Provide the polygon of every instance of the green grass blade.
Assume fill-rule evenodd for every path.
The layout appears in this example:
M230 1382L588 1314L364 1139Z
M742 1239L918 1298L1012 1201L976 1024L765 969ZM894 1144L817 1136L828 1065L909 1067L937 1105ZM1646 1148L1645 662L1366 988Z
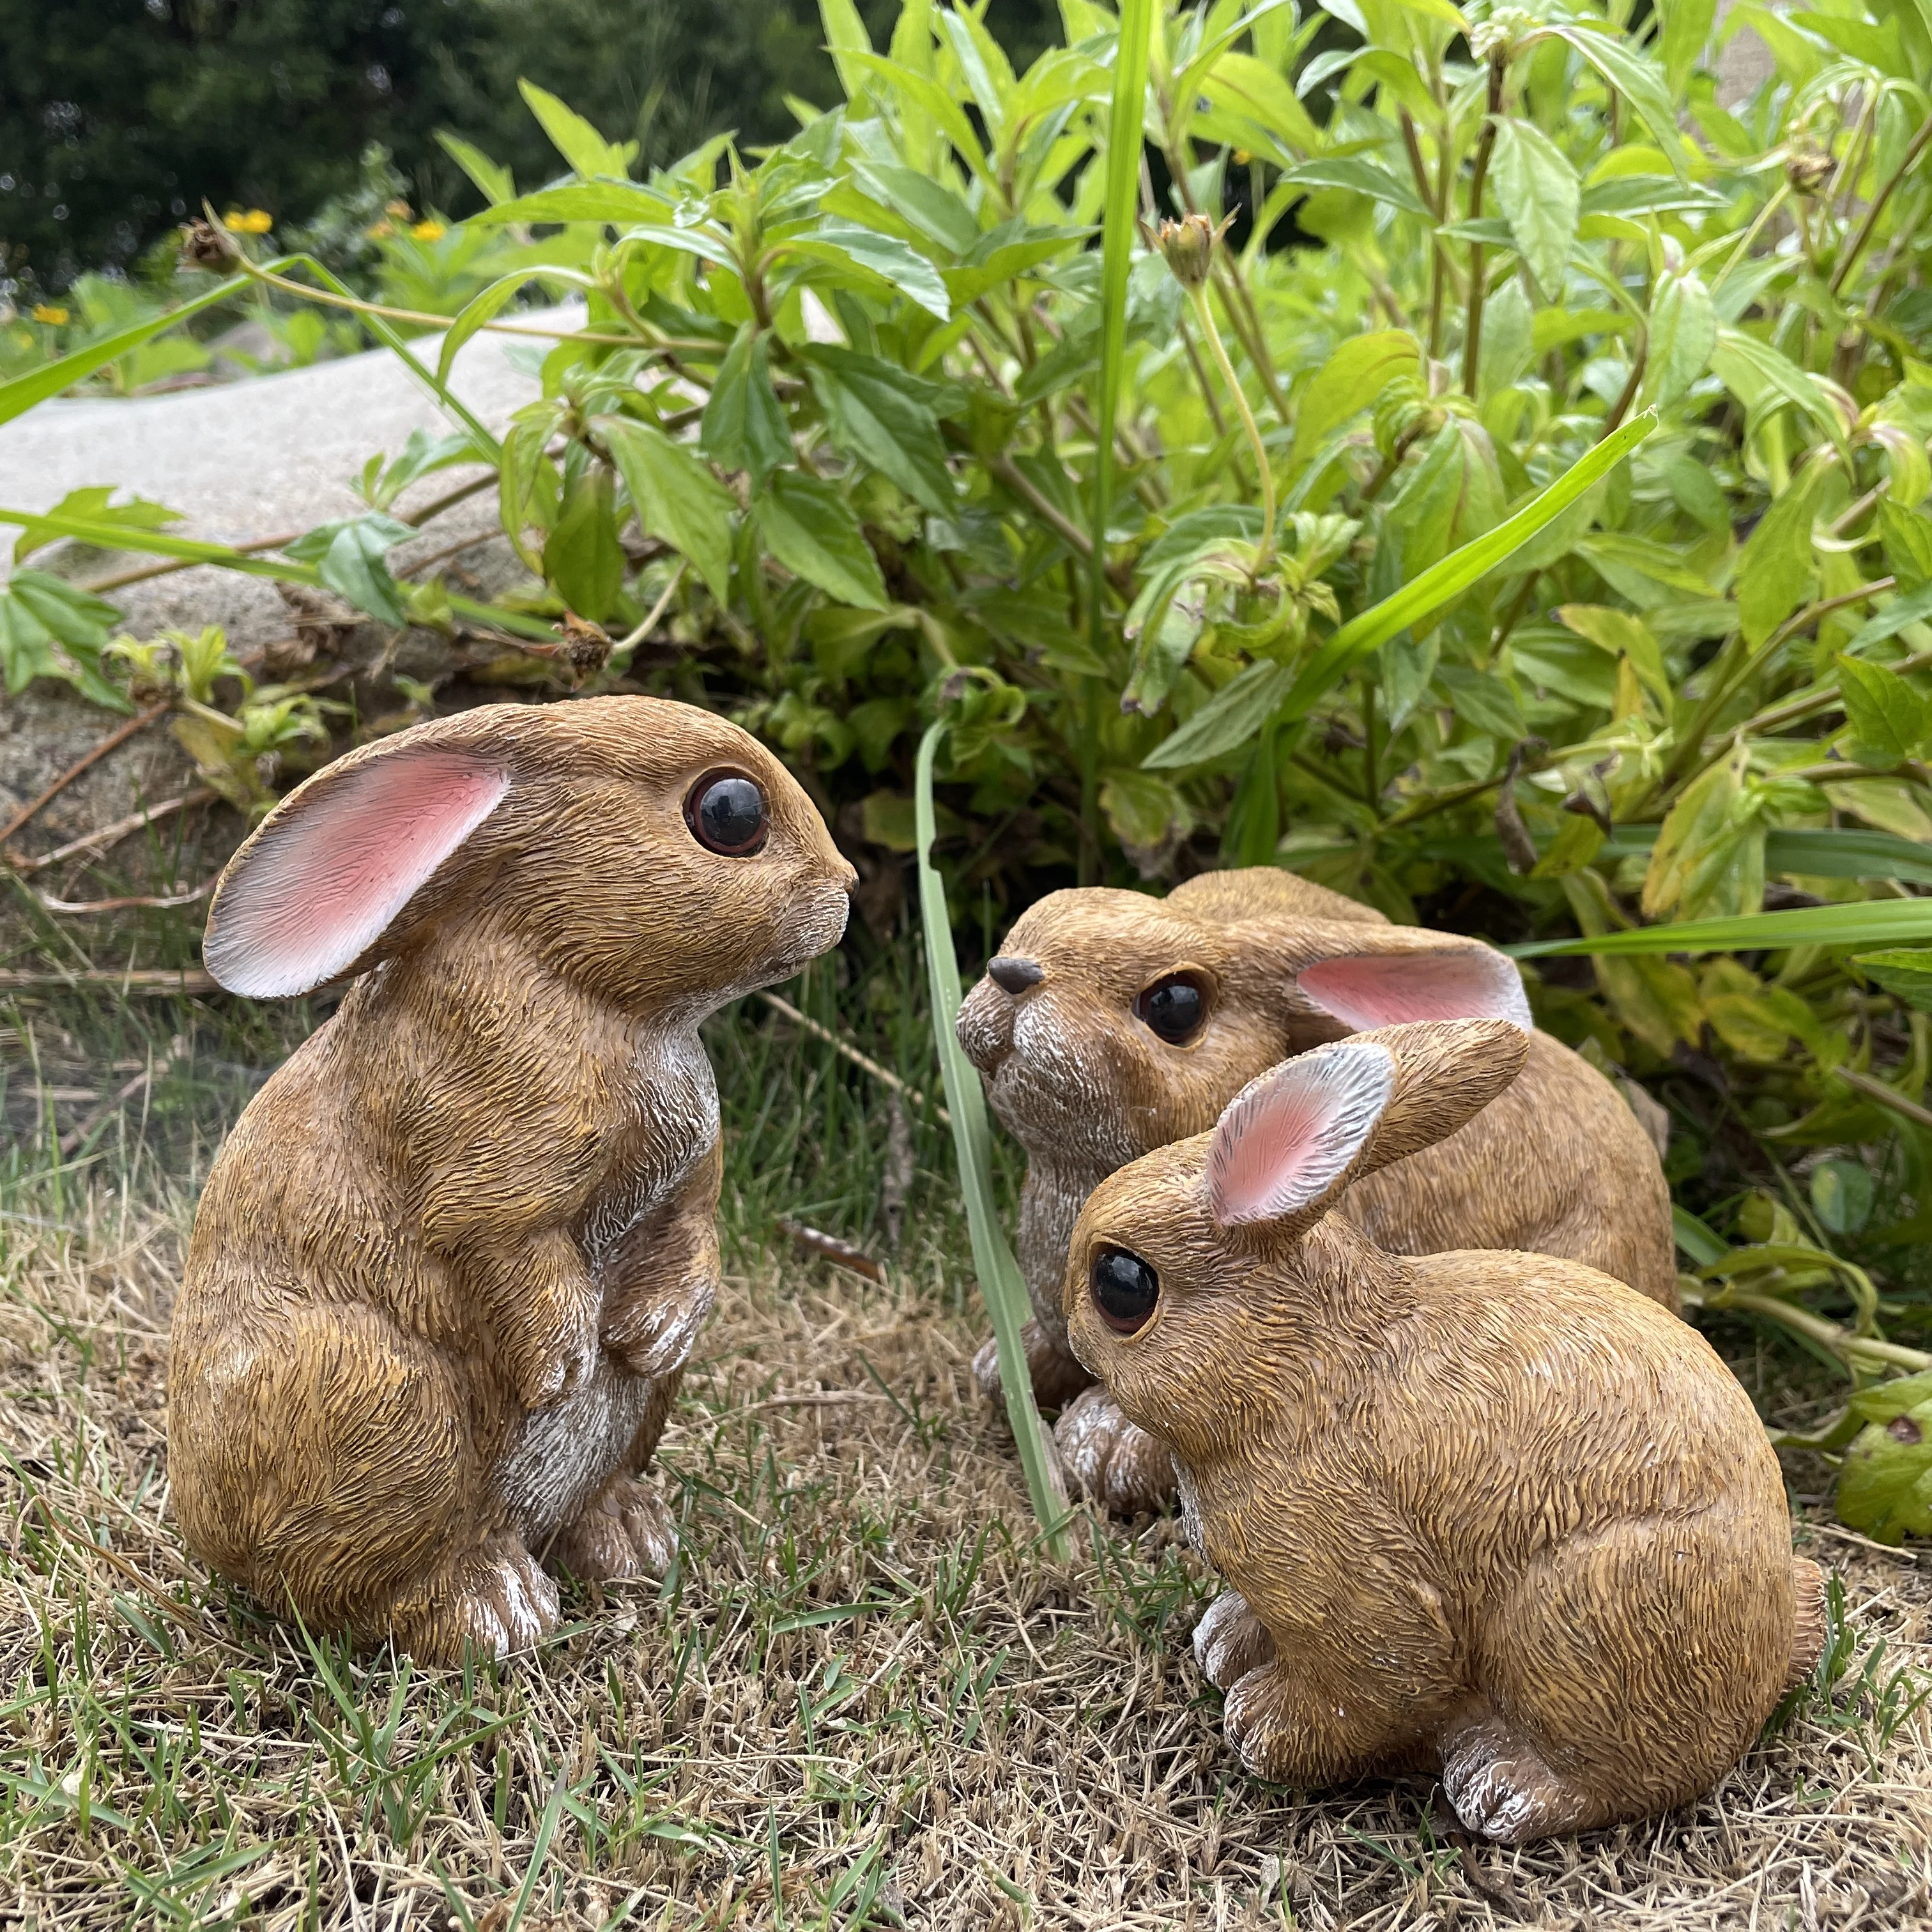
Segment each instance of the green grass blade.
M1932 898L1823 905L1623 930L1562 940L1515 945L1501 949L1518 958L1576 954L1622 955L1782 950L1801 946L1850 946L1898 941L1932 940Z
M1070 1510L1034 1397L1021 1331L1030 1310L1024 1277L998 1222L992 1193L990 1133L980 1078L958 1043L954 1026L962 997L943 883L932 860L934 837L933 766L938 740L946 727L936 722L923 735L917 754L915 796L919 890L931 996L932 1024L947 1101L976 1271L993 1324L1007 1413L1019 1450L1029 1494L1050 1553L1063 1561L1070 1552L1065 1527Z
M0 424L4 424L68 388L104 366L196 314L248 290L250 279L238 274L167 313L136 323L76 350L53 362L0 384Z
M1822 828L1772 828L1766 835L1766 868L1771 874L1899 882L1932 886L1932 847L1873 828L1843 826ZM1656 825L1622 825L1599 848L1598 858L1605 860L1645 854L1653 848L1661 827Z
M1122 0L1112 99L1108 122L1102 236L1101 362L1098 396L1092 582L1090 598L1092 641L1099 650L1106 580L1106 540L1114 482L1114 434L1124 380L1126 302L1138 198L1144 104L1152 27L1152 0Z
M1298 676L1277 717L1278 722L1301 718L1349 671L1404 628L1467 590L1546 526L1646 439L1658 424L1653 409L1636 417L1597 445L1571 469L1502 524L1446 556L1391 596L1344 624L1324 642Z
M154 554L194 564L204 564L272 580L322 587L317 566L233 549L227 546L117 523L104 523L55 513L38 513L0 507L0 526L28 526L110 551ZM448 601L452 611L469 623L494 628L532 642L555 643L555 632L540 620L453 595Z

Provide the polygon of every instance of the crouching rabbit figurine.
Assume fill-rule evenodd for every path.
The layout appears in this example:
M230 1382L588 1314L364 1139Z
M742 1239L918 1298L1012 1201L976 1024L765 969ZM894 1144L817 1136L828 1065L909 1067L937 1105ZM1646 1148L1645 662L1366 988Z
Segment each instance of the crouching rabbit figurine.
M214 895L204 956L223 986L253 997L292 994L359 974L336 1013L270 1077L229 1136L201 1201L174 1318L169 1384L172 1493L189 1545L273 1612L442 1660L524 1647L556 1625L559 1599L542 1564L598 1580L662 1571L675 1546L670 1516L643 1478L717 1286L718 1099L698 1023L731 998L791 975L842 938L854 875L796 782L744 730L692 706L636 696L536 706L490 706L424 724L343 757L286 796L235 855Z
M1478 940L1390 924L1373 910L1270 866L1203 874L1162 898L1096 887L1054 892L1024 913L962 1008L958 1035L986 1081L992 1110L1028 1151L1017 1244L1035 1315L1027 1337L1036 1396L1048 1407L1069 1405L1055 1435L1069 1472L1101 1502L1126 1512L1161 1506L1174 1492L1168 1458L1124 1420L1069 1352L1058 1301L1070 1238L1082 1204L1100 1181L1129 1160L1208 1129L1242 1087L1282 1059L1358 1030L1412 1020L1491 1017L1532 1024L1517 968ZM1540 1252L1588 1263L1674 1310L1678 1294L1668 1191L1655 1148L1609 1080L1550 1036L1528 1032L1523 1075L1456 1135L1352 1189L1337 1210L1380 1245L1409 1255L1474 1247ZM989 1344L974 1364L984 1387L997 1393L998 1360Z
M1140 1158L1100 1185L1078 1217L1064 1297L1072 1345L1126 1413L1174 1454L1189 1534L1231 1584L1196 1633L1203 1670L1226 1691L1226 1732L1246 1767L1263 1778L1308 1787L1408 1768L1434 1768L1467 1827L1509 1844L1646 1817L1706 1792L1747 1750L1782 1692L1814 1664L1824 1634L1821 1572L1793 1556L1781 1474L1749 1400L1703 1340L1656 1304L1578 1264L1530 1254L1471 1251L1405 1258L1376 1248L1332 1208L1358 1180L1451 1133L1506 1084L1526 1060L1527 1036L1505 1022L1393 1026L1313 1051L1252 1082L1210 1132Z

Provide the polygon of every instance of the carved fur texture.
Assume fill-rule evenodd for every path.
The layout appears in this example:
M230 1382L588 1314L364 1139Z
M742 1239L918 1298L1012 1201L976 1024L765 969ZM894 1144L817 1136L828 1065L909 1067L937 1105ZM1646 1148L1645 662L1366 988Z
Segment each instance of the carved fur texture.
M1226 1690L1228 1739L1256 1775L1308 1787L1415 1767L1435 1769L1467 1827L1508 1844L1646 1817L1707 1792L1747 1750L1785 1688L1815 1662L1822 1628L1820 1572L1793 1556L1781 1472L1748 1397L1702 1337L1655 1303L1573 1261L1515 1252L1391 1256L1330 1208L1352 1184L1419 1141L1447 1136L1509 1079L1530 1042L1502 1022L1393 1027L1316 1052L1265 1076L1228 1108L1215 1130L1137 1159L1100 1185L1079 1216L1063 1287L1071 1345L1126 1414L1174 1454L1190 1534L1231 1584L1196 1631L1202 1668ZM1129 1334L1106 1316L1095 1258L1125 1252L1154 1270L1153 1310Z
M1346 1035L1357 1022L1325 1009L1300 982L1310 970L1330 1006L1363 1017L1498 1010L1512 999L1527 1024L1516 969L1490 947L1461 936L1392 926L1372 910L1273 867L1204 874L1161 898L1098 887L1056 892L1030 908L1006 935L1000 956L1035 966L1040 976L1011 993L989 975L972 989L962 1007L958 1036L983 1077L994 1112L1028 1154L1016 1244L1035 1315L1028 1341L1037 1399L1049 1408L1070 1402L1090 1380L1068 1351L1059 1303L1069 1240L1082 1204L1100 1181L1130 1160L1207 1130L1244 1085L1280 1060ZM1462 1130L1351 1190L1336 1210L1381 1247L1411 1255L1466 1247L1537 1252L1588 1264L1674 1310L1678 1297L1669 1194L1655 1148L1610 1082L1559 1042L1532 1032L1522 1075ZM1108 1506L1131 1513L1172 1500L1172 1479L1121 1418L1094 1397L1060 1447L1070 1474ZM1206 992L1205 1019L1196 1037L1170 1045L1135 1014L1138 996L1174 974L1193 975ZM974 1365L989 1394L998 1391L998 1363L989 1344Z
M842 936L853 874L798 784L747 733L693 706L632 697L472 710L352 752L291 793L238 852L215 895L206 956L228 982L289 992L346 970L362 974L334 1015L263 1085L222 1150L200 1203L174 1319L169 1388L172 1493L185 1538L210 1566L278 1612L442 1661L524 1648L555 1625L558 1598L546 1568L601 1580L662 1570L676 1540L665 1508L643 1478L718 1281L714 1216L721 1171L716 1094L697 1025L726 1000L789 976ZM722 772L751 778L767 803L763 846L738 856L705 848L686 814L694 787Z

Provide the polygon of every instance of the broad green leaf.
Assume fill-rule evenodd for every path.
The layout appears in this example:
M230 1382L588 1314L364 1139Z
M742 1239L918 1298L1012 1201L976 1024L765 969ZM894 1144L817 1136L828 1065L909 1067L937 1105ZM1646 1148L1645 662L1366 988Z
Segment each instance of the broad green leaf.
M0 674L8 692L17 695L37 676L52 676L68 682L96 704L123 713L133 710L124 694L101 676L99 661L121 613L112 604L50 573L26 567L16 568L0 589Z
M1666 406L1678 400L1707 368L1716 346L1718 324L1709 293L1700 276L1688 269L1661 278L1652 305L1646 366L1640 394L1643 400Z
M856 514L831 484L793 470L778 471L754 497L754 515L768 549L784 567L844 603L869 610L884 610L890 605L879 566Z
M402 592L386 565L387 551L418 534L413 527L385 514L374 513L359 518L326 524L308 532L286 548L285 554L296 561L315 564L319 580L361 610L392 625L406 625L410 616Z
M561 497L561 480L556 466L547 454L547 446L563 419L560 405L540 402L518 411L503 440L499 475L499 514L502 527L520 559L533 571L541 571L540 542L532 548L530 532L546 533L554 526Z
M700 446L704 454L725 470L746 472L758 484L776 467L794 460L789 427L770 378L768 342L765 335L748 321L741 328L719 369L701 420Z
M1398 176L1360 155L1320 157L1287 170L1284 178L1292 184L1310 188L1336 188L1365 195L1434 223L1434 212L1424 203L1410 178Z
M447 130L438 129L434 135L437 142L492 206L512 201L516 194L511 169L493 162L471 142Z
M1291 674L1284 666L1266 662L1250 664L1204 704L1188 721L1142 760L1144 770L1172 769L1220 757L1245 745L1274 716L1291 683Z
M1850 641L1848 649L1856 653L1895 635L1912 624L1932 620L1932 584L1928 584L1893 600L1859 628Z
M1311 155L1324 146L1323 137L1287 81L1276 71L1252 56L1226 52L1200 84L1200 92L1219 107L1241 115L1275 139L1286 160Z
M446 332L438 359L436 374L439 382L447 383L456 356L463 346L514 297L520 288L528 285L530 278L526 272L518 271L502 277L485 287L463 307Z
M1708 41L1715 18L1717 0L1660 0L1658 10L1662 21L1661 46L1666 83L1672 95L1679 96Z
M1444 664L1438 667L1436 677L1455 716L1507 743L1523 737L1526 729L1517 698L1504 680L1498 674L1479 672L1465 666Z
M1815 573L1812 539L1814 506L1828 465L1815 459L1797 472L1753 530L1740 554L1736 581L1740 623L1746 641L1754 646L1763 642L1795 610L1804 597Z
M117 526L131 530L152 530L180 520L182 514L138 496L120 506L110 502L116 488L112 485L85 487L69 491L46 514L52 519L79 518L101 526ZM14 560L18 563L36 550L59 539L62 533L50 524L26 526L14 547Z
M1498 116L1490 176L1519 250L1546 298L1560 298L1564 286L1570 251L1575 241L1581 190L1576 170L1561 151L1533 122L1514 116Z
M909 101L930 117L974 173L984 180L989 173L984 146L959 104L934 79L885 56L853 51L846 55L847 62L886 80L903 100Z
M930 726L920 741L914 770L918 882L932 1026L946 1098L976 1277L994 1327L1005 1408L1021 1456L1032 1504L1051 1554L1062 1561L1070 1554L1064 1527L1069 1509L1034 1401L1023 1332L1032 1312L1024 1276L1004 1234L993 1196L991 1136L982 1083L956 1037L956 1022L962 999L944 886L932 858L936 831L932 778L937 747L947 727L942 721Z
M1932 580L1932 519L1918 510L1903 509L1888 498L1881 497L1877 506L1878 524L1887 563L1901 592L1912 593L1923 590Z
M519 80L518 91L557 151L574 172L587 180L600 176L622 179L638 152L638 143L614 144L605 140L598 130L555 96L526 80Z
M1821 1161L1814 1168L1809 1178L1809 1190L1815 1213L1827 1231L1837 1234L1854 1234L1863 1229L1870 1217L1875 1193L1872 1172L1860 1161L1840 1159Z
M1282 709L1285 718L1301 717L1359 662L1392 637L1450 602L1504 562L1604 476L1652 433L1657 421L1654 411L1634 417L1597 445L1559 478L1503 523L1455 551L1396 593L1352 620L1324 643L1295 682Z
M616 529L613 472L599 464L584 470L568 487L554 526L547 537L543 553L544 573L572 612L600 622L610 614L622 586L626 560Z
M1364 409L1373 405L1392 381L1415 375L1420 365L1420 347L1415 338L1405 330L1385 330L1353 337L1341 344L1326 361L1300 399L1295 418L1296 441L1301 452L1312 454L1330 434Z
M951 188L910 167L867 159L854 161L853 174L884 206L952 254L963 256L981 239L978 223L971 210Z
M1918 1011L1932 1012L1932 948L1901 948L1856 956L1851 962L1885 989Z
M850 222L821 219L809 236L791 238L784 244L788 253L809 260L855 266L869 278L884 281L943 322L949 319L952 309L946 283L933 265L902 240Z
M1840 656L1838 662L1842 698L1856 754L1862 764L1892 766L1916 755L1932 730L1932 703L1921 697L1897 671L1855 657Z
M831 345L811 344L800 351L836 446L886 476L916 501L939 514L952 512L958 503L933 406L940 388L884 358Z
M469 218L468 226L487 227L515 224L589 222L614 224L626 229L639 223L662 224L671 213L668 204L658 192L636 183L597 179L547 188L519 197L494 204Z
M251 288L250 278L238 274L165 314L129 326L56 360L0 383L0 424L10 421L41 402L57 395L104 366L194 316ZM284 265L277 261L266 266L274 269Z
M1795 406L1818 432L1830 440L1846 458L1846 426L1831 400L1806 373L1768 343L1720 322L1709 366L1755 418L1768 398Z
M1642 892L1642 910L1650 918L1666 917L1680 911L1689 917L1735 916L1756 911L1762 903L1765 871L1765 832L1761 816L1748 808L1748 747L1740 746L1734 755L1715 762L1685 789L1664 821L1652 854Z
M864 70L847 58L854 53L872 53L872 40L853 0L819 0L820 19L825 34L825 41L848 99L855 98L862 92L865 80Z
M1684 150L1667 86L1657 66L1616 34L1570 22L1552 21L1550 28L1575 47L1632 106L1644 121L1656 143L1678 172L1684 171Z
M1612 655L1627 655L1641 682L1657 698L1665 716L1669 717L1675 695L1659 643L1648 626L1636 616L1604 606L1568 604L1558 607L1553 614L1567 628Z
M603 438L624 481L642 530L674 545L693 565L721 604L728 600L734 499L693 450L655 427L624 416L595 418L591 428Z
M1836 1507L1840 1519L1849 1527L1882 1544L1898 1545L1907 1535L1932 1536L1932 1374L1922 1374L1889 1384L1854 1400L1855 1405L1879 1396L1891 1412L1886 1420L1870 1421L1846 1450L1839 1473Z

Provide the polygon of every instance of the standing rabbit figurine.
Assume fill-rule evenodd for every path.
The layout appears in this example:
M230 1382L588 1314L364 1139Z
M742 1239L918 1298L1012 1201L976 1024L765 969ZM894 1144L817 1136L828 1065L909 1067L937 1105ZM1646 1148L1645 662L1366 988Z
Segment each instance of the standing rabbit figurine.
M1438 1768L1447 1796L1467 1827L1509 1844L1646 1817L1707 1792L1746 1750L1783 1691L1815 1662L1824 1631L1820 1571L1793 1556L1781 1473L1748 1397L1702 1338L1659 1306L1583 1266L1535 1255L1470 1252L1403 1258L1375 1247L1332 1208L1360 1179L1455 1132L1525 1064L1528 1036L1504 1022L1395 1026L1318 1049L1262 1076L1229 1104L1213 1131L1143 1156L1101 1184L1079 1216L1064 1286L1071 1343L1126 1413L1174 1454L1190 1534L1232 1585L1196 1630L1196 1654L1226 1696L1228 1738L1256 1775L1306 1787L1412 1768Z
M958 1036L985 1078L993 1111L1028 1151L1017 1244L1035 1316L1026 1337L1036 1395L1045 1406L1066 1406L1055 1436L1070 1472L1100 1500L1124 1512L1156 1507L1172 1498L1174 1480L1166 1455L1125 1420L1069 1351L1058 1301L1069 1239L1082 1204L1101 1180L1128 1160L1209 1128L1233 1095L1270 1066L1354 1030L1413 1019L1490 1017L1532 1024L1516 968L1480 940L1390 924L1374 910L1271 866L1202 874L1162 898L1100 888L1055 892L1025 912L962 1006ZM1549 1036L1528 1031L1524 1074L1455 1136L1353 1189L1337 1210L1379 1245L1409 1255L1473 1247L1539 1252L1588 1263L1673 1310L1678 1297L1669 1195L1655 1148L1607 1079ZM989 1344L975 1363L983 1387L997 1392L998 1360Z
M254 997L292 994L356 973L338 1012L269 1078L228 1138L202 1198L175 1312L169 1382L172 1491L187 1541L271 1610L440 1661L525 1647L556 1625L559 1599L543 1562L598 1580L662 1571L675 1547L670 1514L643 1480L718 1280L714 1214L722 1177L716 1093L697 1026L728 1000L790 976L842 938L854 876L798 783L744 730L693 706L626 696L544 706L490 706L422 725L344 756L286 797L236 854L214 896L204 956L223 986Z

